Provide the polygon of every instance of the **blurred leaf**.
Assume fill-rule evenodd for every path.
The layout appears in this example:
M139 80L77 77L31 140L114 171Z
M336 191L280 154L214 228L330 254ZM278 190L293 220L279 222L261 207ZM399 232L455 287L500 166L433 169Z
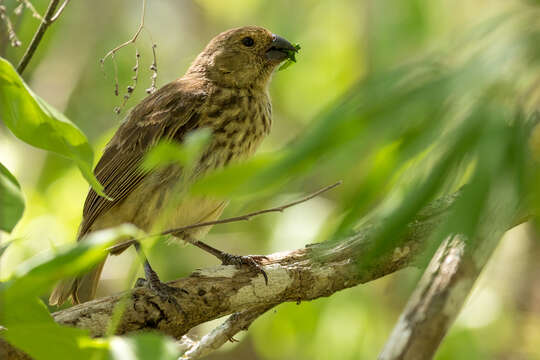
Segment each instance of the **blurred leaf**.
M84 134L62 114L34 93L24 82L13 67L7 60L0 58L0 117L15 136L33 146L60 154L71 159L76 163L84 177L99 194L103 195L103 188L94 175L92 170L93 164L93 151Z
M52 318L46 306L36 296L41 294L57 281L64 277L76 275L90 268L104 258L107 254L106 249L116 241L126 237L139 237L142 232L132 225L125 224L114 228L94 232L90 234L83 240L57 252L38 255L20 265L8 281L0 284L0 294L1 308L8 310L0 312L0 321L7 329L2 334L8 341L37 359L53 360L62 359L91 359L102 351L101 356L106 356L107 344L101 340L95 340L89 337L87 331L78 329L59 326Z
M9 342L27 353L37 360L80 359L78 360L95 359L128 360L177 360L180 354L179 350L172 339L158 334L148 333L125 337L113 337L109 340L91 338L87 330L61 326L56 323L49 313L46 306L38 299L34 297L29 297L21 300L16 306L9 307L9 311L2 312L0 320L6 329L2 332L2 336Z
M403 66L393 71L360 81L340 97L338 101L321 114L312 126L305 131L300 138L284 151L271 157L265 154L263 159L259 159L260 155L242 165L233 165L206 176L193 188L235 196L267 191L269 187L281 184L296 176L314 171L314 167L322 167L348 150L348 156L342 156L341 168L346 169L359 161L359 155L363 158L369 156L367 149L377 150L377 146L385 145L408 136L406 145L410 152L409 156L424 149L418 142L426 143L426 139L437 135L436 130L444 123L433 121L433 116L442 110L437 105L444 101L449 92L448 84L454 77L454 72L444 71L432 62L427 61L419 64Z
M85 239L67 247L56 253L49 252L44 254L40 254L19 265L7 282L0 285L0 293L6 306L15 305L20 299L40 295L52 286L57 281L63 278L76 275L87 270L100 261L107 255L106 249L117 241L127 237L141 237L141 231L132 225L124 224L117 227L90 233Z
M149 171L156 168L166 166L177 163L187 167L192 166L205 148L209 141L211 136L211 130L204 128L190 133L182 144L172 142L162 141L149 151L146 155L141 166L143 170Z
M110 360L176 360L179 358L180 352L173 339L161 335L149 333L125 337L113 337L110 341Z
M394 143L389 146L383 148L375 155L373 159L369 159L370 166L363 181L356 186L354 192L346 196L340 205L346 215L341 221L336 232L338 234L343 234L349 231L352 226L357 223L361 216L375 201L380 199L387 190L386 184L390 182L392 178L391 174L396 170L398 161L398 153L401 149L399 143Z
M229 197L233 195L240 196L249 194L243 186L252 178L265 169L279 158L280 153L274 153L270 154L265 154L254 157L244 162L232 164L218 171L210 173L198 181L191 187L191 192L199 194L210 194L218 196Z
M0 313L2 323L6 328L2 333L2 337L37 360L77 359L82 360L99 358L99 351L102 356L106 356L107 345L103 340L90 338L86 330L69 327L63 327L57 324L50 315L46 306L38 298L30 296L19 300L16 305L6 307L7 311Z
M4 253L7 249L12 243L13 242L6 242L8 243L0 244L0 259Z
M0 163L0 229L9 232L13 229L19 220L21 218L25 208L25 204L22 192L19 184L14 176ZM1 255L3 251L1 251L0 254Z
M383 226L377 230L373 238L374 248L370 250L369 259L375 259L383 253L398 246L401 238L400 234L405 230L407 225L420 210L423 206L427 204L440 189L444 183L448 180L452 172L470 151L475 149L478 141L478 135L482 125L482 117L480 113L475 113L455 131L453 135L448 135L447 143L447 147L435 164L431 168L429 174L425 180L417 179L412 189L408 190L406 194L388 213L385 219Z

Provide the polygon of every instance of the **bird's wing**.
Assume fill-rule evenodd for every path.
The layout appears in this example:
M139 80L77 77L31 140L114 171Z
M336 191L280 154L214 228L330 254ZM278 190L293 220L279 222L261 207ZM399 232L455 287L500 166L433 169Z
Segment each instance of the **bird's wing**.
M199 84L180 79L166 85L145 99L132 110L127 119L120 127L107 146L94 171L97 178L104 187L104 191L112 200L99 196L92 188L87 196L83 210L83 218L79 232L79 239L88 232L96 219L127 197L133 190L149 173L141 170L140 165L146 152L162 139L167 139L182 142L186 133L198 127L199 109L207 96Z

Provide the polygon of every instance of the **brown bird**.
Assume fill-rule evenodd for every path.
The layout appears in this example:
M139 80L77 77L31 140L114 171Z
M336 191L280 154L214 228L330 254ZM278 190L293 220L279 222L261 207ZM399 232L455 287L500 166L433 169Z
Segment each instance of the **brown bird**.
M162 87L134 107L108 144L94 171L110 200L100 196L93 190L89 191L84 205L82 222L79 229L78 241L90 232L129 222L146 231L154 230L158 220L161 228L174 228L219 218L226 205L226 201L205 197L184 197L171 209L166 208L175 194L206 172L246 158L253 154L271 127L271 104L268 92L268 87L274 68L296 50L291 43L261 27L247 26L226 31L216 36L193 62L184 76ZM187 173L179 164L144 172L140 166L145 154L159 142L164 140L182 143L190 132L207 127L213 132L210 142L191 172ZM104 261L88 273L76 278L61 280L49 298L50 305L60 305L70 297L75 304L94 299ZM259 259L255 257L230 255L197 241L210 230L208 226L174 235L215 255L226 264L247 265L257 268ZM161 282L146 260L145 273L148 286L161 295L166 295L170 288ZM133 242L114 251L121 252L132 244L139 250L138 243Z

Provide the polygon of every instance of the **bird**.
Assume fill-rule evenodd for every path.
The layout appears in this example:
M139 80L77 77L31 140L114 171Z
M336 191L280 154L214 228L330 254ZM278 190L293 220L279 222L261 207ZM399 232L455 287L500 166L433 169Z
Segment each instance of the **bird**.
M168 210L167 205L179 190L183 190L207 172L225 167L232 163L241 162L253 155L263 139L271 132L272 108L268 87L277 66L298 50L289 41L260 26L244 26L225 31L214 37L192 63L183 76L163 86L145 98L130 111L107 145L94 170L95 175L102 185L107 198L90 189L83 206L83 215L77 237L82 242L89 233L126 223L130 223L145 231L153 230L157 223L165 228L172 228L219 219L228 201L201 195L186 195ZM211 136L208 144L195 165L187 169L178 164L144 171L140 166L146 154L160 142L165 141L182 144L188 136L199 129L210 129ZM61 305L69 299L76 305L94 298L105 260L87 272L59 281L51 294L48 302L52 305ZM175 238L186 241L216 256L225 264L246 265L258 269L262 257L230 255L199 241L211 228L207 226L175 234ZM144 265L146 284L159 295L166 296L171 289L161 281L146 259ZM110 252L115 255L132 245L140 251L140 244L135 240Z

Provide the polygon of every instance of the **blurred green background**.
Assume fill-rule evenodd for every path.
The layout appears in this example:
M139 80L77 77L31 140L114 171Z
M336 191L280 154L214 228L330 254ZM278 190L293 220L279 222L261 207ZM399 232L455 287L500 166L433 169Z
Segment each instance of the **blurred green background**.
M302 47L297 64L275 75L270 89L274 110L273 134L262 144L261 153L273 152L300 138L317 116L342 98L345 91L369 74L383 73L400 64L413 62L440 49L448 49L462 41L470 29L498 15L521 11L536 11L533 1L366 0L278 1L249 0L149 1L146 10L145 28L136 44L125 48L116 54L121 96L130 82L137 48L142 55L138 87L120 115L113 113L123 98L114 96L113 64L109 59L102 70L98 62L110 49L130 38L138 26L142 2L125 0L107 1L71 1L59 21L51 26L24 76L31 88L48 102L63 112L86 133L98 154L130 108L146 95L144 91L150 84L153 43L157 44L158 86L181 76L194 58L215 34L232 27L254 24L265 27ZM239 334L240 343L228 344L208 358L216 359L374 359L380 351L421 273L417 270L408 269L374 282L338 293L328 298L300 304L283 304L256 321L247 333ZM523 226L508 233L477 285L465 308L441 346L436 359L540 359L540 247L531 226ZM358 192L356 185L365 182L376 189L373 201L388 192L385 176L396 160L391 144L379 143L375 158L357 152L359 166L338 169L328 166L279 189L282 195L266 196L262 200L251 197L234 199L223 216L231 216L282 203L337 180L345 179L345 186L280 214L270 214L245 223L222 225L213 229L205 240L221 249L238 254L266 253L294 249L324 238L320 233L342 218L347 197ZM74 165L62 157L33 148L17 140L0 122L0 161L19 179L28 204L23 218L11 235L3 234L1 241L18 239L7 251L0 265L0 279L9 277L16 265L36 254L66 243L74 242L88 186ZM164 281L185 276L195 269L216 264L216 260L195 248L157 243L148 257ZM133 250L108 260L98 292L100 296L129 288L125 278L126 270L135 259ZM17 64L39 23L26 12L13 20L23 47L14 49L1 39L0 55ZM195 328L194 333L204 334L219 322L215 322ZM42 15L48 2L35 0L34 5ZM10 11L19 4L13 0L3 2ZM373 167L380 169L381 185L377 174L367 177ZM374 205L368 201L360 213L366 214Z

